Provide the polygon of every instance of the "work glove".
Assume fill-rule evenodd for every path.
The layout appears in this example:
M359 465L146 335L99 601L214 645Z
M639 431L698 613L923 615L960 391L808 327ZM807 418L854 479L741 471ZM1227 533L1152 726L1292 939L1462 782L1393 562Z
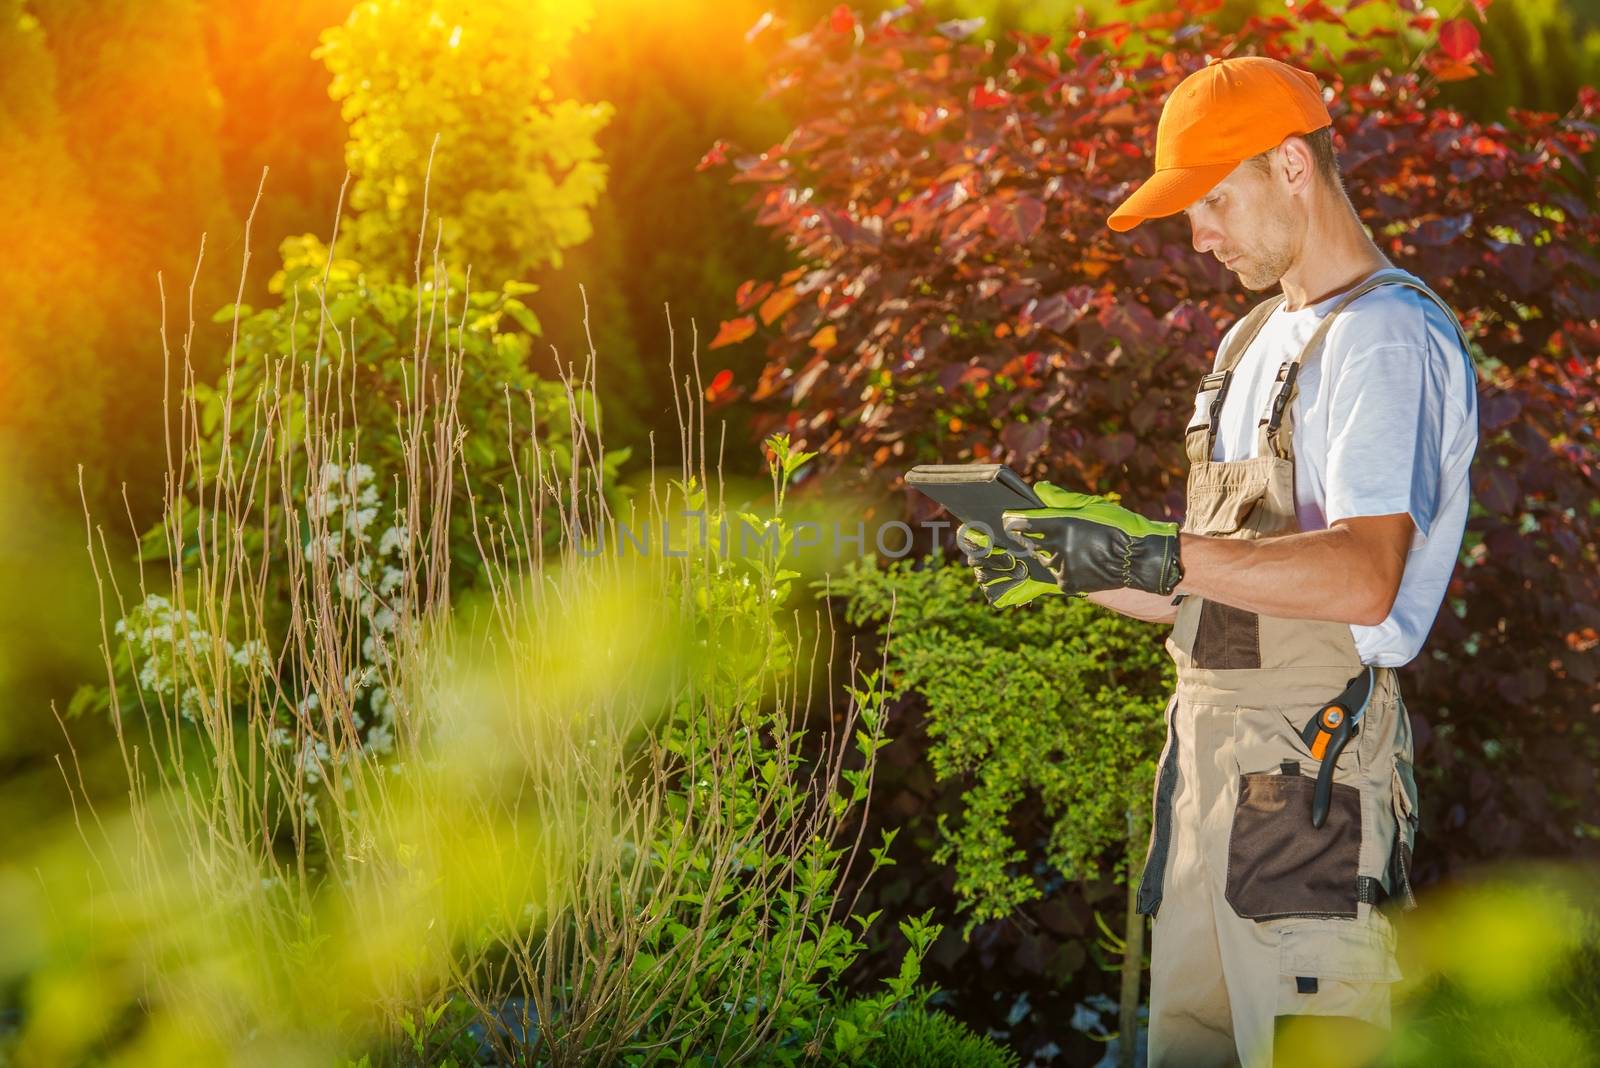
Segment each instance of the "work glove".
M1027 603L1044 594L1060 595L1063 591L1059 586L1034 579L1024 560L1005 548L993 545L991 536L982 530L964 524L957 529L956 540L977 577L980 590L992 606L1003 608Z
M1069 596L1126 587L1163 595L1170 594L1183 577L1179 551L1179 523L1154 521L1118 505L1108 497L1067 491L1045 481L1032 487L1047 507L1003 512L1003 530L1037 558Z

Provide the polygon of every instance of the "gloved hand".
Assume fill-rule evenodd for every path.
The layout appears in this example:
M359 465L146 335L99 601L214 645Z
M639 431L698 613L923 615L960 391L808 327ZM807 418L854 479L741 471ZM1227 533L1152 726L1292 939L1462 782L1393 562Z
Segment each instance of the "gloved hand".
M1003 515L1004 530L1033 553L1069 595L1129 587L1166 596L1184 577L1179 556L1179 523L1150 520L1117 504L1103 496L1066 491L1048 482L1041 482L1032 487L1047 507L1039 509L1008 510Z
M978 579L980 589L993 607L1006 607L1027 603L1040 595L1049 594L1059 595L1063 592L1061 587L1032 578L1026 563L1011 551L993 544L989 533L963 524L957 531L956 540Z

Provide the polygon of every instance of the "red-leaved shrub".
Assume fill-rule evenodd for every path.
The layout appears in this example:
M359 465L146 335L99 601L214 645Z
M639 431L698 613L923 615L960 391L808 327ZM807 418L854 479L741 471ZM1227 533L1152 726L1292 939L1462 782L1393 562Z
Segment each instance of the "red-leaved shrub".
M1346 83L1339 72L1373 62L1375 29L1339 57L1290 43L1302 20L1342 21L1345 9L1316 0L1283 17L1255 18L1226 38L1206 24L1219 0L1185 0L1136 24L1082 25L1064 43L1013 33L1002 44L977 39L978 20L935 23L914 3L866 23L843 6L776 52L770 88L798 119L787 139L756 155L719 142L700 164L732 166L733 181L753 184L756 219L785 238L799 264L780 278L744 282L714 345L765 337L766 363L754 381L718 376L715 400L756 404L758 433L787 430L801 448L819 450L818 481L894 487L915 462L998 461L1073 488L1113 492L1151 516L1177 518L1183 507L1182 431L1222 330L1264 294L1244 292L1219 263L1194 251L1183 215L1152 221L1122 235L1104 225L1110 209L1151 172L1155 128L1166 93L1211 56L1269 54L1315 72L1329 90L1338 150L1351 199L1383 251L1431 284L1455 308L1477 347L1482 432L1464 555L1425 652L1405 669L1404 689L1418 730L1418 760L1428 777L1422 862L1540 852L1573 852L1600 847L1600 703L1600 570L1596 556L1600 452L1595 437L1600 365L1600 215L1584 157L1595 150L1600 93L1588 87L1566 115L1511 110L1505 123L1477 124L1431 103L1438 82L1491 69L1469 21L1396 14L1439 35L1418 69ZM1135 60L1122 46L1133 34L1158 44ZM921 497L905 495L907 512L921 519Z

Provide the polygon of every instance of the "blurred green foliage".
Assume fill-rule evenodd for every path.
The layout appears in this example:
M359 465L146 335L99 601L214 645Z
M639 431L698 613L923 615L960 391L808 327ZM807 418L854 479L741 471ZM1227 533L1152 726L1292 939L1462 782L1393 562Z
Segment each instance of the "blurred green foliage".
M1511 862L1429 891L1419 909L1395 917L1403 980L1395 987L1394 1033L1386 1049L1374 1049L1374 1036L1343 1027L1338 1018L1296 1017L1282 1036L1284 1062L1311 1068L1348 1068L1373 1063L1402 1068L1448 1065L1476 1068L1595 1064L1600 1037L1600 871L1584 866Z
M929 758L937 778L964 782L959 821L938 820L943 839L934 859L956 866L955 890L971 916L967 929L984 920L1009 916L1022 904L1040 898L1050 877L1081 881L1101 874L1105 865L1122 875L1142 860L1157 757L1164 734L1163 709L1174 680L1158 629L1080 599L1046 598L1022 610L996 611L976 592L970 568L958 563L917 567L907 560L883 566L858 561L828 583L829 593L844 600L848 621L890 629L888 671L895 696L916 692L927 702ZM1038 822L1016 826L1029 803L1037 805ZM1036 871L1033 859L1042 854L1052 870Z
M282 533L336 519L335 554L364 539L372 478L353 452L332 483L295 484L296 455L338 456L344 415L364 391L323 365L320 388L230 413L191 393L185 465L213 472L192 495L173 497L163 530L183 529L188 507L201 550L164 556L191 608L145 603L117 631L147 630L153 689L202 697L110 709L125 767L127 811L103 799L74 835L64 819L0 869L0 990L20 992L21 1031L0 1041L21 1063L216 1063L236 1057L276 1064L326 1064L362 1052L361 1064L660 1063L707 1065L732 1061L862 1063L894 1010L917 998L922 958L941 929L922 916L899 921L906 948L899 967L870 997L846 998L839 983L878 915L853 915L841 889L864 844L851 828L885 739L881 676L863 673L821 759L800 745L808 730L793 701L820 636L791 634L782 623L798 573L786 567L796 537L781 516L786 482L810 457L772 439L775 535L754 557L724 555L708 545L626 566L611 554L545 553L525 534L548 471L529 461L505 476L515 514L472 513L470 544L484 546L485 592L443 605L413 595L429 584L406 575L390 593L392 656L382 658L393 738L382 748L350 718L352 679L339 671L370 632L339 567L301 566L298 540L274 552ZM282 290L327 305L326 330L368 315L405 320L407 290L365 292L348 275L320 290L317 249L288 245ZM407 452L394 500L431 499L447 512L464 465L424 463ZM462 389L398 410L401 438L461 426ZM674 481L649 518L664 521L672 503L719 520L708 491L692 478ZM240 309L255 336L297 351L300 321ZM505 290L440 320L440 336L460 336L504 308ZM281 751L284 680L305 678L319 699L291 716L292 754ZM306 615L286 641L266 627L262 590ZM581 516L602 515L600 479L577 477ZM256 486L278 487L277 507L252 512ZM435 555L399 553L394 568L426 570ZM259 545L253 532L273 511L290 513ZM889 841L867 848L873 870L885 863ZM602 452L592 440L571 455L578 465ZM575 551L580 528L562 526L562 548Z
M217 115L204 60L199 20L191 0L160 0L135 6L76 0L35 3L5 0L0 9L0 241L8 251L4 271L6 298L0 302L0 383L4 384L0 431L13 439L13 457L40 494L75 508L79 463L91 499L120 510L119 482L128 478L136 507L159 493L150 476L160 457L161 303L155 274L165 272L168 300L177 301L193 270L202 230L232 231L217 154ZM225 299L214 283L201 282L202 308Z

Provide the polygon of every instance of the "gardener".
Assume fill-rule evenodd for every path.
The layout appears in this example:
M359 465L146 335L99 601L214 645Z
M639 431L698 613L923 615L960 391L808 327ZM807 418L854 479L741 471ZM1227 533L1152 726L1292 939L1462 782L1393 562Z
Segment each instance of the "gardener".
M1132 617L1174 624L1165 644L1178 674L1156 779L1151 842L1138 897L1140 912L1154 916L1149 1045L1151 1066L1271 1065L1275 1038L1333 1028L1341 1057L1381 1045L1390 1023L1390 986L1399 979L1392 924L1378 905L1412 907L1409 864L1416 809L1411 733L1395 672L1417 654L1435 618L1461 545L1477 434L1475 379L1465 337L1449 308L1415 275L1394 268L1368 235L1346 196L1331 147L1331 120L1314 76L1272 59L1252 57L1219 60L1187 77L1166 100L1157 131L1155 172L1108 219L1115 231L1184 211L1197 252L1215 256L1253 292L1282 286L1225 333L1212 374L1203 377L1185 443L1190 462L1183 524L1153 521L1100 497L1037 486L1047 508L1006 514L1006 529L1047 567L1060 589L1031 580L1013 554L964 542L988 598L1006 605L1046 592L1082 595Z

